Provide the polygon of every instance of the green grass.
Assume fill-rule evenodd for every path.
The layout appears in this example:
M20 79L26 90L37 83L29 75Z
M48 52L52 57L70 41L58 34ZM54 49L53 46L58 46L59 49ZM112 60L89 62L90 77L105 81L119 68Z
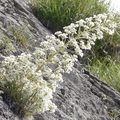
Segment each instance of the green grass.
M53 32L60 30L65 26L82 18L85 18L93 15L96 14L102 13L107 11L108 8L109 7L102 2L99 2L99 0L34 0L32 3L33 7L33 11L37 18L49 29Z
M22 85L18 85L16 82L18 81L8 82L8 80L4 86L1 85L3 84L0 84L0 89L4 91L4 94L2 95L3 99L9 106L12 111L21 118L22 117L25 115L27 110L24 109L25 104L25 100L27 99L26 95L24 95L23 90L22 92L23 87Z
M96 75L102 80L111 86L116 89L120 92L120 62L115 63L117 62L113 60L110 59L112 58L107 58L106 56L106 60L96 60L91 64L93 65L89 66L89 70L94 74Z

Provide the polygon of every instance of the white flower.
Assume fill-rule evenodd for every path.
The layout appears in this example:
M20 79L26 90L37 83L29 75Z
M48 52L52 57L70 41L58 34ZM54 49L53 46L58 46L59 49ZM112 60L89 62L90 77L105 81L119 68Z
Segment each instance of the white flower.
M65 32L65 33L70 34L76 34L77 30L76 31L76 27L78 27L78 25L73 23L70 24L70 25L63 28Z
M77 61L77 57L79 56L83 57L83 50L90 50L92 46L93 45L94 45L96 40L99 39L103 39L104 33L106 33L110 35L114 34L115 31L117 27L116 23L113 22L114 16L115 15L107 14L98 14L100 15L95 15L92 17L87 18L84 20L82 19L76 22L77 23L72 23L68 26L64 27L64 32L59 31L54 34L56 35L52 35L46 36L47 41L45 41L41 42L40 47L36 48L34 52L29 54L23 53L19 56L15 56L11 55L7 57L4 57L4 61L0 61L0 79L1 79L0 83L2 86L6 86L8 81L10 83L8 84L16 85L22 91L19 91L21 95L21 100L30 97L30 101L24 106L27 110L27 107L32 113L49 111L54 112L57 107L56 106L51 100L53 98L53 94L58 86L58 81L63 82L62 73L66 73L65 72L69 73L71 72L74 65L74 62ZM69 53L68 52L69 47L73 48L73 52ZM14 93L10 93L13 95L14 97ZM7 89L5 87L5 89L3 91ZM34 95L34 97L31 96ZM15 84L12 83L14 82Z
M88 26L93 27L95 25L94 22L88 22Z
M64 39L68 38L66 33L63 33L58 36L61 37L63 39Z
M86 46L84 42L82 41L80 41L80 48L82 49L86 49Z
M93 41L96 41L97 37L98 36L94 33L92 33L91 38Z
M103 33L100 29L96 29L97 34L97 38L100 39L104 38L103 37Z
M85 21L82 19L76 22L80 27L84 27L84 26L86 23L86 21Z
M92 46L91 45L89 42L86 44L86 49L90 50Z
M87 39L89 39L89 32L85 31L86 32L83 32L82 36Z
M91 17L84 19L87 21L85 22L90 22L94 19Z
M56 31L58 32L53 33L59 37L60 34L61 36L62 32L60 31Z

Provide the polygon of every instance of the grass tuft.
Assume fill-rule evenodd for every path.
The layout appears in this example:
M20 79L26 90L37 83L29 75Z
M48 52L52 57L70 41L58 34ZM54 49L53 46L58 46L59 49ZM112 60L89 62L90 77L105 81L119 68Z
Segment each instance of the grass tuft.
M96 75L102 80L111 86L116 89L120 92L120 62L115 63L117 62L113 60L110 59L112 58L106 58L106 60L96 60L91 64L93 65L89 66L89 70Z
M84 18L92 16L92 15L102 13L107 11L107 6L103 1L99 2L99 0L34 0L33 2L32 0L33 10L33 11L37 18L49 29L53 32L60 30L65 26L82 18Z

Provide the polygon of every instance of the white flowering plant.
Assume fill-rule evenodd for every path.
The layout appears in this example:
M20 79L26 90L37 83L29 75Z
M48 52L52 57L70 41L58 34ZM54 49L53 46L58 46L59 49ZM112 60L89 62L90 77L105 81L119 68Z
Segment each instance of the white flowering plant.
M74 48L75 53L73 54L80 55L82 58L83 54L83 51L86 50L90 50L93 44L94 45L95 45L95 41L99 39L103 39L104 34L106 34L113 35L117 27L117 25L114 21L114 14L112 14L108 13L108 14L104 13L104 14L93 15L95 16L87 18L84 20L82 19L78 21L75 23L71 23L70 25L63 28L64 30L63 32L59 31L55 33L56 36L64 41L67 41L67 46L70 47Z
M120 67L120 15L119 13L115 13L114 15L115 17L114 19L117 24L117 29L116 29L114 34L112 35L111 36L106 34L102 40L97 40L95 45L91 50L86 52L83 63L87 63L87 64L86 68L93 74L98 76L100 80L102 80L107 83L107 84L111 86L118 91L120 91L119 81L120 79L119 73Z
M98 39L102 39L103 37L103 33L113 34L115 30L116 26L116 25L113 21L113 15L107 14L101 14L97 15L92 16L94 17L87 18L84 20L77 21L76 23L71 23L70 25L63 28L64 30L63 32L59 31L55 33L55 35L46 36L47 40L40 43L40 47L36 48L34 52L29 54L27 53L23 53L19 56L15 56L11 55L6 57L4 55L3 58L5 59L0 62L0 89L4 91L5 99L8 95L13 102L14 100L14 105L10 106L13 111L21 117L26 116L24 115L36 114L34 113L49 111L54 112L57 107L56 106L52 101L53 97L53 94L58 86L59 82L59 81L63 82L62 75L64 73L70 73L78 56L83 56L83 50L90 50L92 45L94 45L96 40Z
M54 112L56 108L55 104L51 102L52 97L53 99L53 92L55 92L57 86L58 81L63 81L62 77L62 73L66 72L69 73L72 69L73 63L77 60L77 56L73 56L75 57L73 59L72 56L67 53L65 44L53 35L50 36L47 36L47 41L45 41L40 44L40 48L36 48L34 52L31 54L22 53L21 55L17 56L15 56L11 55L7 57L3 56L4 60L0 63L1 70L0 68L0 80L1 78L0 85L0 89L4 91L5 99L8 95L13 102L14 100L14 106L11 107L12 110L21 117L25 115L33 114L39 112L49 111Z

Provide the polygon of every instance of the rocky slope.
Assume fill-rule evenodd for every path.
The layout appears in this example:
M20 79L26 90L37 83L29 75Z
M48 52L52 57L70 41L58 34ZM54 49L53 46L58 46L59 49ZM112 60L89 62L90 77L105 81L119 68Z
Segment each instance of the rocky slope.
M49 33L46 28L44 28L42 24L37 20L31 12L31 10L29 6L26 5L27 1L21 0L23 1L17 0L0 0L0 53L5 55L12 54L19 54L24 51L30 51L35 47L33 46L38 46L40 41L41 41L45 40L45 36Z
M104 83L99 80L84 69L80 63L76 63L74 68L72 72L69 74L65 74L63 75L64 81L60 86L54 95L54 99L52 100L57 104L58 108L55 113L41 113L34 115L34 120L115 120L120 120L119 112L120 106L120 93L117 92L113 89ZM34 47L39 45L40 41L45 40L45 36L51 33L36 19L31 10L30 5L28 5L27 0L0 0L0 53L1 55L5 55L14 54L14 55L22 53L23 51L30 52L34 49ZM0 120L18 120L18 119L12 112L7 105L1 98L0 101Z

